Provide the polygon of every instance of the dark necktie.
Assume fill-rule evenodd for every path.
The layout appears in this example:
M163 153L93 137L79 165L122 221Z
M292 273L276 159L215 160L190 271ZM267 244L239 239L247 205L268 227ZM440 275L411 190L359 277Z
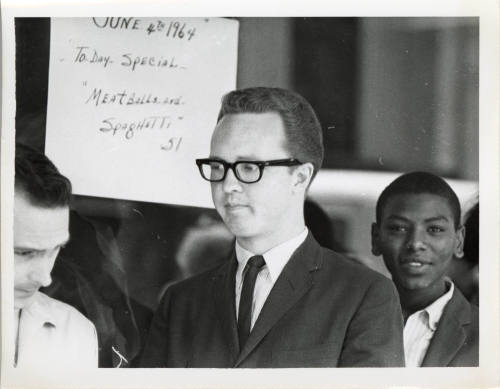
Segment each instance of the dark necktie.
M240 298L238 316L238 329L240 349L242 349L250 333L253 295L256 280L257 276L261 269L265 265L265 261L262 256L258 255L250 258L247 263L246 267L246 272Z

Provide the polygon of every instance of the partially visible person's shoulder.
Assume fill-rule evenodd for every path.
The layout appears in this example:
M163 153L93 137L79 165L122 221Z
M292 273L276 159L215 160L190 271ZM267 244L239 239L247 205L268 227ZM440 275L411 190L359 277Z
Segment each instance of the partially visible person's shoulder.
M169 286L168 290L172 293L188 291L195 294L198 290L205 294L207 284L211 284L214 280L222 276L226 275L229 270L230 266L230 262L225 262L216 266L199 274L192 276L181 281L175 283Z
M468 301L466 302L470 305L471 313L471 318L469 328L469 336L474 337L479 343L479 307L474 304Z
M475 321L477 324L479 321L479 307L470 301L467 300L463 294L462 295L463 299L466 301L470 308L471 312L471 316L474 322Z
M479 310L477 306L468 301L459 289L455 286L452 298L448 303L444 311L449 310L452 314L452 318L457 321L457 314L463 315L463 319L460 319L466 324L471 324L472 331L478 332L479 314Z
M374 282L385 284L385 283L392 284L392 281L384 275L342 255L327 248L321 247L322 256L323 258L322 265L327 272L330 273L336 277L346 280L351 280L356 284L363 284L368 285Z
M94 331L94 324L75 308L68 304L53 298L41 292L37 292L37 302L41 308L45 310L48 316L52 317L57 323L82 329L86 328L90 330Z
M378 278L382 277L383 279L389 279L379 272L373 270L368 267L341 254L327 248L321 247L323 258L323 263L326 268L331 268L332 270L339 271L356 274L359 277Z
M465 367L479 366L479 316L478 307L466 300L456 285L451 300L447 303L441 316L436 334L440 338L436 338L435 343L441 347L447 347L452 342L461 346L454 355L452 361L446 366ZM456 334L461 334L465 335L462 339Z

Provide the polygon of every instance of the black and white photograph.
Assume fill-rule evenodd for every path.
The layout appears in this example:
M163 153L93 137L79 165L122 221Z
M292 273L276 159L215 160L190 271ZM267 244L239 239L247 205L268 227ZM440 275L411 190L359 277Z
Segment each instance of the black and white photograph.
M499 2L446 1L434 10L430 2L408 9L389 1L357 8L339 1L338 7L291 2L291 9L280 12L273 1L252 8L221 3L198 9L198 1L174 4L158 1L101 1L90 4L7 0L2 3L1 264L2 327L1 387L149 387L153 388L310 387L495 387L500 385L499 150Z

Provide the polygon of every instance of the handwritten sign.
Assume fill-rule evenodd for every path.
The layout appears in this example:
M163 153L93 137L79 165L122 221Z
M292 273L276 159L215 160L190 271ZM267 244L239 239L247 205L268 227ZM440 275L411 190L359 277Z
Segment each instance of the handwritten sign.
M207 207L212 207L209 184L200 177L194 159L208 156L210 140L223 94L235 88L236 76L238 21L212 18L52 18L51 23L51 44L46 139L46 152L60 170L72 180L75 194L122 199Z

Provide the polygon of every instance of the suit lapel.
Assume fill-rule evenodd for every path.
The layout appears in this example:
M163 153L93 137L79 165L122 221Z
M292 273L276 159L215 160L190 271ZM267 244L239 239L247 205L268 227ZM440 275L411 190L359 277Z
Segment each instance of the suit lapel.
M437 329L430 343L429 347L422 363L423 367L439 366L443 367L448 366L466 340L466 334L462 326L471 322L471 312L470 307L463 296L455 289L452 298L445 307Z
M237 267L237 263L234 252L227 264L221 268L214 278L213 288L214 304L215 311L222 328L223 344L228 346L231 358L231 362L235 360L239 352L239 348L235 308L235 275Z
M283 315L294 306L299 299L312 287L312 271L319 270L321 263L320 252L320 248L310 233L305 241L294 253L278 278L269 295L257 319L248 339L236 361L235 367L242 363L245 358L252 352Z

